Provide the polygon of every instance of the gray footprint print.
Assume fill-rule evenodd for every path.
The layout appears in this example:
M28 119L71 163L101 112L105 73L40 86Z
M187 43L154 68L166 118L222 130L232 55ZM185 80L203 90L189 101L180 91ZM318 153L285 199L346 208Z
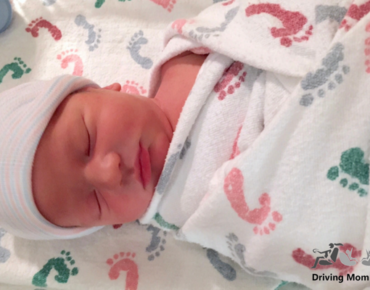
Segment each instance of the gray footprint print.
M43 0L43 5L45 6L49 6L53 5L56 1L57 0Z
M339 85L343 82L343 75L348 74L350 70L349 66L346 65L340 66L340 62L344 61L344 53L343 55L344 46L340 43L336 43L327 55L322 61L322 67L313 73L311 72L308 73L301 82L302 89L308 91L313 91L303 95L300 100L300 105L308 107L313 103L315 92L319 98L323 98L328 90L333 90Z
M237 275L236 271L231 265L227 263L222 261L219 256L218 252L217 252L212 249L207 249L207 257L210 262L213 266L225 279L229 281L233 281L235 280Z
M188 150L191 146L191 142L189 138L190 137L188 137L185 142L183 147L182 148L179 158L179 159L183 159L185 156Z
M167 234L167 232L160 229L151 225L147 226L147 231L151 232L151 239L150 243L146 248L146 252L150 254L148 257L148 261L152 261L156 258L154 257L159 257L161 252L165 250L166 239L165 238Z
M89 51L94 51L98 46L100 42L101 34L100 36L101 29L97 30L97 33L94 28L94 26L87 22L86 17L80 14L78 15L77 15L75 19L75 23L76 25L85 29L88 31L88 38L85 42L89 47Z
M152 67L153 63L153 62L150 58L141 56L140 51L143 45L147 44L148 42L147 38L145 38L143 33L140 29L140 31L136 33L132 36L128 46L127 48L129 51L131 56L135 62L139 64L142 68L146 69L150 69Z
M258 271L253 268L248 266L245 261L244 254L246 252L246 248L243 244L239 243L238 238L234 233L231 233L227 236L226 236L228 247L233 257L237 260L242 267L243 268L251 273L256 275L260 275L270 277L275 277L278 276L274 273L267 271Z
M236 15L238 11L239 7L235 7L235 8L229 10L225 15L225 19L219 26L213 27L197 27L194 32L194 30L191 30L188 35L196 40L201 40L204 38L202 37L209 38L212 34L212 36L216 37L220 35L220 32L223 32L234 18Z
M327 5L319 5L315 7L316 21L317 24L323 22L328 19L335 21L339 24L340 24L348 10L344 7Z
M191 145L191 142L188 136L186 140L184 143L184 145L180 144L177 145L177 149L178 151L170 156L166 162L156 188L156 192L159 194L163 194L168 183L175 166L178 159L183 159L188 151Z

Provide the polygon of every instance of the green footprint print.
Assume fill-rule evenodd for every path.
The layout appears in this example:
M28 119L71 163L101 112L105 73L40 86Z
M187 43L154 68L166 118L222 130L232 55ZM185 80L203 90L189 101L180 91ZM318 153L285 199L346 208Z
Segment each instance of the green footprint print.
M154 217L154 218L158 224L162 227L166 228L167 229L174 230L178 230L181 229L177 226L173 224L169 223L163 219L163 217L158 213L156 213Z
M97 8L101 8L105 1L106 0L97 0L95 3L95 7ZM118 0L118 1L122 2L126 2L126 1L126 0ZM130 1L132 0L127 0L127 1Z
M5 75L10 71L11 71L14 73L10 76L14 79L17 79L21 78L24 74L29 74L27 73L31 72L31 69L27 67L27 65L23 62L21 58L15 57L13 62L6 65L0 70L0 84L1 84Z
M32 282L33 285L40 287L47 287L46 281L48 276L53 268L58 274L53 278L59 283L67 283L70 276L74 276L78 274L78 268L74 267L71 271L67 266L68 262L71 266L75 264L75 262L70 255L70 251L69 253L64 250L60 252L63 257L51 258L43 267L39 272L34 275Z
M356 147L357 148L351 148L343 152L341 156L341 161L339 166L334 166L329 169L327 173L327 178L333 181L340 177L339 183L344 187L348 187L349 191L356 191L362 197L368 195L369 173L369 163L366 162L364 158L364 152L360 148ZM356 180L357 181L349 181L349 179L347 175Z

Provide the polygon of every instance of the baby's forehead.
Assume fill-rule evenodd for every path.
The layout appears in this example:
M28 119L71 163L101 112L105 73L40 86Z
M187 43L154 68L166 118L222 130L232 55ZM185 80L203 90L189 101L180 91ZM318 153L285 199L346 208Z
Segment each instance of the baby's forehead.
M49 122L58 122L64 118L73 118L77 115L83 114L92 110L96 111L105 107L109 104L111 104L107 97L110 93L106 90L98 88L91 87L87 87L82 89L77 90L71 93L62 100L56 108L51 119L50 118Z

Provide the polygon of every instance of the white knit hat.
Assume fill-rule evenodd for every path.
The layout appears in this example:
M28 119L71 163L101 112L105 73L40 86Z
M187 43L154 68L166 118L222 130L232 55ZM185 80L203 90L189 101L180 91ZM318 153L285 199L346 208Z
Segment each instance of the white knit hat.
M53 79L49 81L35 81L21 85L0 94L0 226L17 236L29 239L67 239L80 237L96 231L102 227L86 228L64 228L56 226L47 221L39 212L33 199L31 178L33 161L37 146L44 131L55 110L65 97L75 91L88 86L98 87L95 83L81 77L65 75Z

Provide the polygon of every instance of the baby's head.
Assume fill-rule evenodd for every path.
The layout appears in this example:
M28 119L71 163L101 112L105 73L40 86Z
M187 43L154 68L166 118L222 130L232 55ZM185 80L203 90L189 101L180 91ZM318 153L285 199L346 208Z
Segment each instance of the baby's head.
M172 134L172 129L155 99L135 96L120 92L120 85L114 84L105 88L100 88L92 82L82 78L70 76L62 76L49 81L30 83L0 94L0 197L0 225L15 235L35 239L72 238L87 234L104 225L131 222L141 217L148 207L163 167Z

